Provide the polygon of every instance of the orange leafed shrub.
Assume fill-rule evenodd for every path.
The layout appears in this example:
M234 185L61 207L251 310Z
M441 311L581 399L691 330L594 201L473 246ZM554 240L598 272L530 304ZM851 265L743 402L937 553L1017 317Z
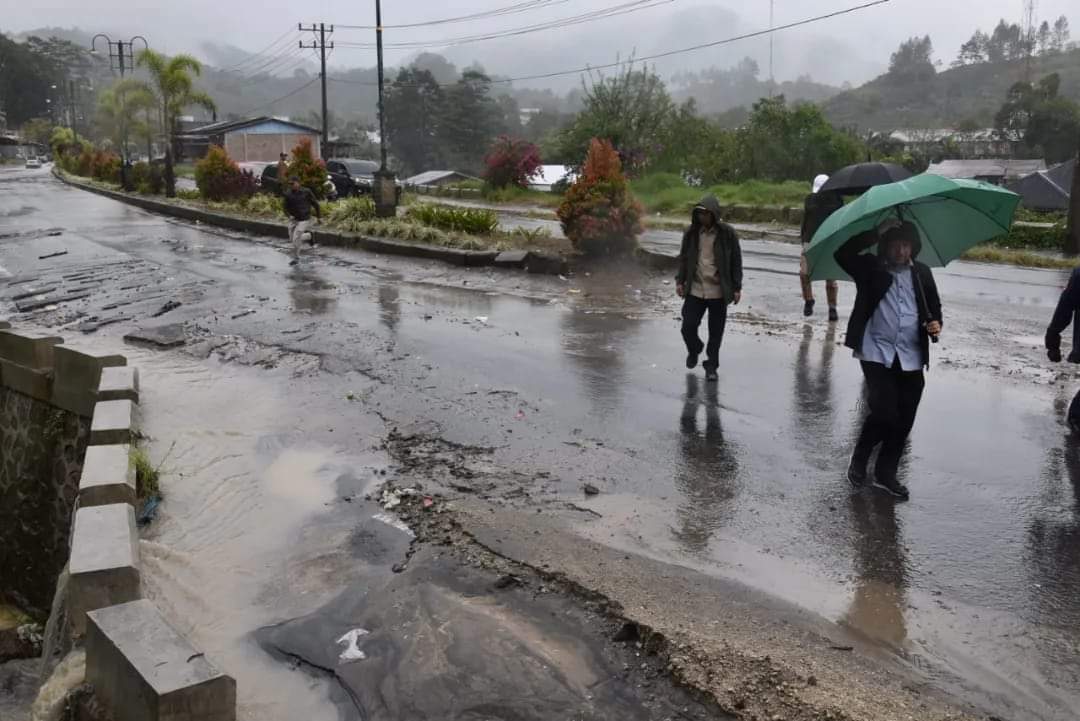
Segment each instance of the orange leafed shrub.
M581 252L589 256L623 254L631 252L636 248L636 238L643 230L641 221L643 208L630 191L628 182L622 172L620 159L610 141L593 138L581 176L571 185L557 211L564 233Z

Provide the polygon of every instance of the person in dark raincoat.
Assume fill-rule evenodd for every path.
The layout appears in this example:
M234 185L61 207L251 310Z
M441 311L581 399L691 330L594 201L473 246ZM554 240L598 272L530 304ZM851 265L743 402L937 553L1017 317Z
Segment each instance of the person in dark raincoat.
M689 370L697 366L700 354L705 350L706 360L703 365L708 382L718 380L719 351L726 325L728 304L737 304L741 301L743 274L741 249L735 230L728 224L721 222L720 204L712 195L706 197L692 210L691 225L683 235L676 277L676 293L684 299L681 332L688 351L686 366ZM697 331L706 313L708 313L708 342L703 344Z
M1049 359L1054 362L1062 361L1061 342L1061 334L1076 317L1076 313L1080 310L1080 267L1073 270L1067 285L1061 295L1045 335L1045 344ZM1080 391L1071 402L1067 416L1068 424L1073 431L1080 433ZM1069 362L1080 364L1080 320L1074 326L1073 347L1068 357Z

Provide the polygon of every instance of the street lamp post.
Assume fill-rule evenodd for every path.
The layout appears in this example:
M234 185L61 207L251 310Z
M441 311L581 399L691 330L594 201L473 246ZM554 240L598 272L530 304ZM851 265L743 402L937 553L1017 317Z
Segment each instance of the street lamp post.
M133 69L135 64L133 44L137 41L141 41L145 49L148 49L148 41L141 35L134 36L126 42L122 40L112 41L105 33L99 33L92 38L90 53L97 54L96 43L99 38L103 38L108 48L110 66L112 70L114 58L117 62L118 67L121 78L123 79L128 69ZM128 123L125 117L121 122L122 135L120 152L121 156L121 184L124 190L132 190L129 173L130 159L128 151ZM124 113L125 109L121 107L120 112Z
M377 217L395 217L397 210L397 197L395 175L388 169L385 119L384 74L381 9L381 0L375 0L376 19L378 93L378 107L381 163L379 169L374 175L374 197Z

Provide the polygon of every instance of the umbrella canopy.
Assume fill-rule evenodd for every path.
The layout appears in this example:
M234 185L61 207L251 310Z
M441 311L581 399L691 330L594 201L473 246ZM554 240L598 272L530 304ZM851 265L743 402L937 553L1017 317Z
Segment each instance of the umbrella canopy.
M834 253L857 234L876 229L885 219L894 218L913 222L918 229L922 243L919 260L931 266L942 267L973 246L1009 232L1020 197L1008 190L979 181L946 178L924 174L900 182L874 187L859 198L831 215L816 232L806 253L812 280L850 279L834 260Z
M845 195L851 195L860 194L875 186L896 182L912 177L912 173L902 166L890 163L872 162L866 162L847 166L833 173L820 191L830 191Z

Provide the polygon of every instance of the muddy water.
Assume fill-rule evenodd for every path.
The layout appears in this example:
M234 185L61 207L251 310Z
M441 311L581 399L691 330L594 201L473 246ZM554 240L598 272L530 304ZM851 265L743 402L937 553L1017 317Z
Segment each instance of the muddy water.
M365 451L364 424L352 418L349 429L335 429L290 369L263 370L196 360L177 354L166 356L136 352L142 383L143 429L151 438L148 448L152 459L162 464L163 503L158 518L144 534L141 550L144 591L193 643L237 679L240 719L338 719L325 682L273 660L253 643L250 634L259 627L312 611L342 587L350 561L346 549L350 526L346 517L334 517L335 504L346 506L340 499L364 492L384 466L379 453ZM357 447L359 452L343 450L342 443ZM309 523L319 514L320 524Z

